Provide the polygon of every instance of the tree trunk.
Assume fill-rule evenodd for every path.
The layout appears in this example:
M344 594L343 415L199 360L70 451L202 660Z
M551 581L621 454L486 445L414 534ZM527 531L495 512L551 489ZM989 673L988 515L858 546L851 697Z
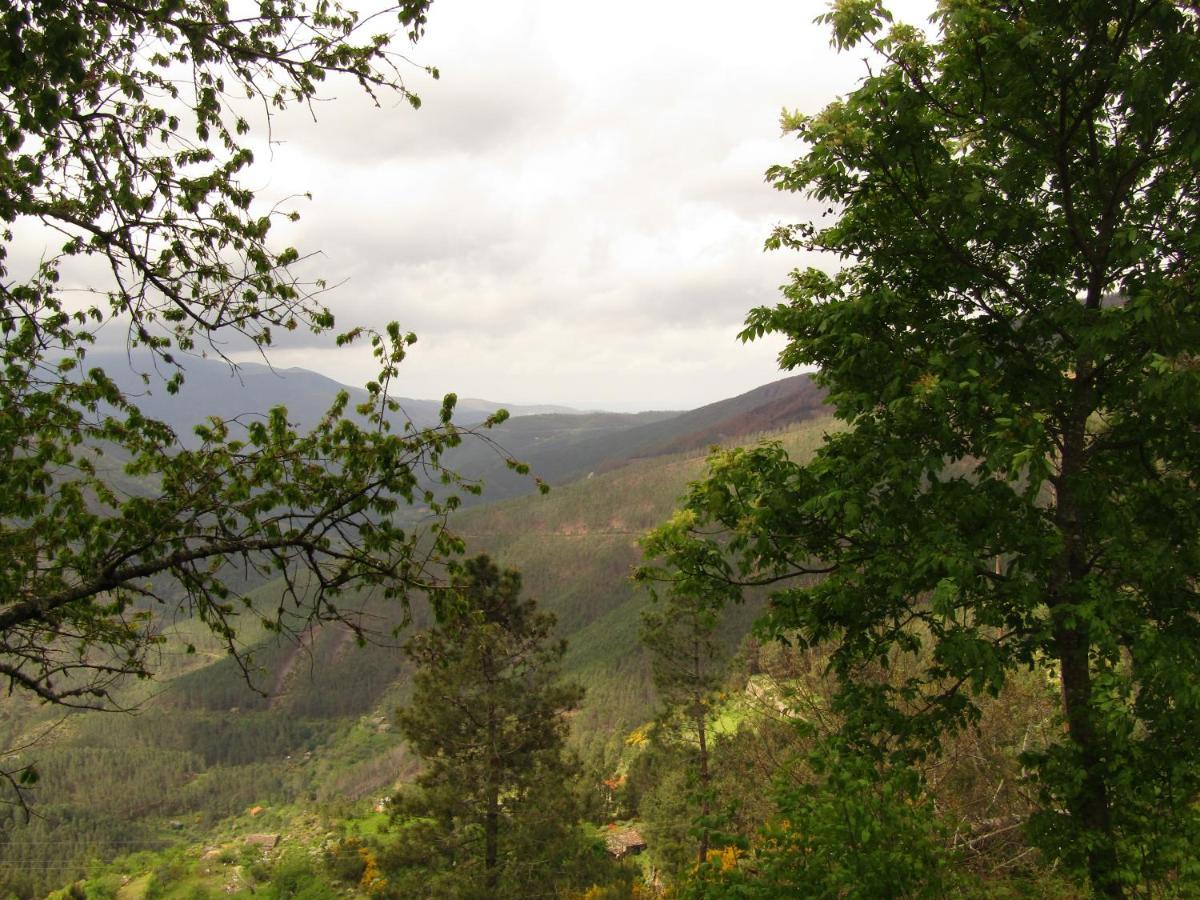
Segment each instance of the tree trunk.
M1099 897L1124 898L1124 890L1118 879L1110 803L1103 768L1103 746L1095 726L1091 678L1089 664L1089 643L1086 632L1080 628L1067 628L1056 622L1054 635L1060 664L1063 699L1070 738L1078 750L1083 776L1077 791L1068 801L1069 813L1091 837L1087 859L1089 878L1093 889Z
M486 804L484 821L485 837L485 881L489 896L495 896L498 883L498 846L499 800L501 777L501 761L497 745L497 717L495 709L490 707L488 711L488 742L489 754Z
M489 892L494 895L498 880L498 798L495 792L490 791L487 801L487 810L485 816L485 880Z
M698 769L700 789L700 811L703 822L700 831L700 842L698 850L698 863L703 865L707 858L709 847L709 834L707 822L711 812L710 805L710 785L711 781L706 734L705 708L701 705L696 720L699 747L698 762Z
M1096 713L1090 667L1090 639L1088 622L1073 612L1072 606L1078 599L1074 589L1086 578L1088 572L1085 525L1072 488L1083 458L1090 396L1087 387L1077 382L1075 417L1072 426L1065 430L1060 475L1055 482L1056 496L1055 519L1064 543L1052 581L1049 601L1055 653L1059 662L1063 704L1070 738L1077 750L1083 777L1068 799L1068 812L1088 838L1087 864L1090 883L1097 896L1121 899L1126 895L1119 879L1110 803L1106 781L1103 739L1096 726ZM1090 376L1090 367L1084 362L1077 373L1077 380Z

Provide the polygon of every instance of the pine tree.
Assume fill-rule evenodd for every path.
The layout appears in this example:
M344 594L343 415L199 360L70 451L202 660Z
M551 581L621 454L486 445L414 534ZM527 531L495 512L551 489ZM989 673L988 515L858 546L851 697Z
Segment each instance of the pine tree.
M688 798L689 809L696 815L692 830L696 839L696 860L702 865L710 850L713 806L711 761L712 737L709 719L726 667L726 654L715 635L725 600L721 591L690 589L696 587L678 585L663 599L656 596L658 607L643 614L641 641L650 653L654 682L662 709L656 728L657 741L683 750L687 761L687 779L693 786Z
M408 818L398 852L428 871L422 877L425 888L457 896L523 896L531 880L560 874L578 812L570 786L576 772L564 749L569 726L565 714L580 704L582 688L559 680L566 642L552 639L554 616L539 612L533 599L522 600L520 574L510 569L501 571L486 555L468 560L438 603L438 626L406 643L405 652L417 664L411 704L399 714L399 728L427 765L412 791L398 798L398 815Z

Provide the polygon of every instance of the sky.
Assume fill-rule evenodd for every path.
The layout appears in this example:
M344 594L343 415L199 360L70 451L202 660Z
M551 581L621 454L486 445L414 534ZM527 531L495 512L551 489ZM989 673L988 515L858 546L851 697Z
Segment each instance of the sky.
M415 62L439 67L440 81L406 69L405 82L422 96L420 111L393 97L377 109L349 84L332 84L312 119L305 110L288 110L272 123L273 144L256 137L256 167L248 181L265 199L311 192L312 200L298 200L299 223L277 227L277 237L305 252L320 251L305 269L338 286L325 297L342 327L398 322L420 338L402 367L400 394L424 398L453 393L513 403L547 403L620 410L693 408L783 377L776 364L779 337L743 344L736 337L749 308L776 302L789 270L800 265L834 263L762 249L773 224L811 219L814 204L766 185L763 170L796 157L801 147L778 127L783 107L812 113L854 86L866 72L863 50L839 54L830 47L828 28L813 21L826 7L824 0L744 0L736 4L698 0L504 0L436 0L423 41L406 51ZM376 374L366 349L336 350L330 336L275 348L275 366L300 366L358 385ZM898 19L925 23L933 0L893 0Z

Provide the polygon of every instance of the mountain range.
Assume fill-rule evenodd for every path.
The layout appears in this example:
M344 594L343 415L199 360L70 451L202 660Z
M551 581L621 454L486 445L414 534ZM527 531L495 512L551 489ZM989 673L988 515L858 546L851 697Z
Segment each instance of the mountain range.
M36 798L40 819L8 823L8 841L0 846L0 873L26 872L18 894L44 891L61 873L37 866L53 844L59 867L136 848L205 840L213 826L258 805L333 803L380 795L415 771L413 759L390 723L394 710L408 698L408 666L398 648L406 636L358 648L349 633L331 625L290 643L270 634L248 613L237 626L239 638L262 667L252 691L236 663L200 623L185 618L167 629L169 641L154 651L157 680L131 684L123 700L141 710L136 717L80 712L58 720L28 702L0 707L0 747L26 746L41 775ZM809 455L831 424L820 390L802 374L691 411L628 414L525 409L488 434L496 444L468 438L447 464L486 484L481 506L456 513L449 526L465 541L468 555L484 552L521 572L526 593L557 618L557 632L570 643L564 674L584 684L587 697L571 723L576 750L599 770L609 770L624 749L628 732L654 715L655 695L637 632L648 597L630 582L630 571L641 560L638 537L669 516L690 482L702 475L707 447L772 437L799 458ZM342 386L313 372L245 367L235 379L222 364L189 367L187 387L179 398L153 392L141 401L146 411L184 429L200 414L236 415L285 403L298 426L311 421ZM750 596L730 611L721 636L731 650L740 642L760 609ZM535 473L556 486L546 496L535 491L533 480L506 470L505 454L528 461ZM364 596L382 634L401 620L395 605ZM256 603L277 603L281 585L271 581L250 591ZM462 419L467 423L501 405L483 401L465 406ZM406 412L415 416L441 407L431 401L404 401ZM415 626L429 621L418 597L414 598Z
M557 406L512 404L482 399L458 399L454 421L463 428L472 428L502 407L512 416L481 439L468 440L445 457L446 465L466 478L484 482L482 498L466 498L472 505L532 493L536 482L511 471L505 460L514 458L527 463L536 476L551 484L563 484L591 473L610 471L637 460L700 449L762 432L777 430L825 414L824 393L806 373L781 379L737 396L686 411L650 411L635 413L581 411ZM88 363L99 364L116 383L138 403L143 412L174 427L184 446L194 445L193 427L213 415L229 421L262 414L276 406L286 406L291 423L302 430L317 423L339 391L348 391L353 403L366 399L366 391L301 368L275 369L258 363L242 363L235 369L221 360L194 358L186 360L186 379L178 395L168 395L148 356L93 354ZM419 428L437 425L443 401L400 397L401 412Z

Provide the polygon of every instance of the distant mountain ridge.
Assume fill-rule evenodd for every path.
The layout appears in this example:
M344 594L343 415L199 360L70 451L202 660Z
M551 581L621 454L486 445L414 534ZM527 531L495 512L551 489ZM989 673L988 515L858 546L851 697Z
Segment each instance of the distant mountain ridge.
M606 413L528 416L507 421L489 433L491 438L513 457L527 463L534 474L552 484L562 484L590 474L611 471L636 460L681 453L788 427L830 414L824 390L815 385L808 374L800 374L776 381L731 398L684 412ZM466 476L484 481L482 503L528 494L534 487L530 479L509 471L500 452L486 443L471 441L447 456L447 465Z
M499 408L505 408L513 417L520 417L545 414L585 414L585 411L573 407L550 404L522 404L498 403L484 399L459 397L456 406L456 411L460 414L481 414L485 417Z
M147 415L171 425L185 445L193 443L193 428L212 415L230 421L263 414L279 405L287 406L290 421L303 430L316 425L340 390L349 393L352 404L367 400L365 389L346 385L326 376L298 367L279 369L260 363L240 363L235 369L224 361L199 358L183 358L185 381L178 395L167 394L165 380L171 373L161 366L157 368L147 353L131 358L123 353L92 352L87 358L85 368L99 366ZM459 398L456 408L455 422L465 427L474 426L502 407L514 417L539 414L576 412L568 407L549 405L520 405L475 398ZM402 411L417 427L431 427L439 422L442 400L396 397ZM143 382L142 373L149 374L149 384Z
M534 480L511 471L506 461L513 458L528 464L534 475L551 484L561 484L589 474L616 470L632 461L685 452L795 425L828 414L823 392L806 373L787 377L744 393L688 411L653 411L636 413L584 412L560 406L507 404L479 398L459 399L454 421L465 429L477 425L498 409L506 408L513 417L477 440L469 440L445 455L443 463L466 478L484 482L484 496L463 498L471 505L524 495L536 489ZM184 446L194 444L193 428L210 416L243 421L280 405L287 406L290 421L303 430L315 426L339 391L348 391L354 404L366 399L366 391L302 368L275 369L259 363L244 363L233 369L224 361L194 358L185 359L186 378L179 395L169 395L148 354L130 360L126 355L95 353L87 361L104 367L108 375L149 415L173 426ZM401 412L420 428L440 422L441 401L398 397ZM144 384L138 372L150 372L150 384Z
M629 436L638 442L623 456L604 461L600 468L607 470L631 460L684 452L758 433L777 430L830 413L824 401L826 392L815 384L809 374L800 374L775 381L732 398L716 402L679 415L667 421L646 426Z

